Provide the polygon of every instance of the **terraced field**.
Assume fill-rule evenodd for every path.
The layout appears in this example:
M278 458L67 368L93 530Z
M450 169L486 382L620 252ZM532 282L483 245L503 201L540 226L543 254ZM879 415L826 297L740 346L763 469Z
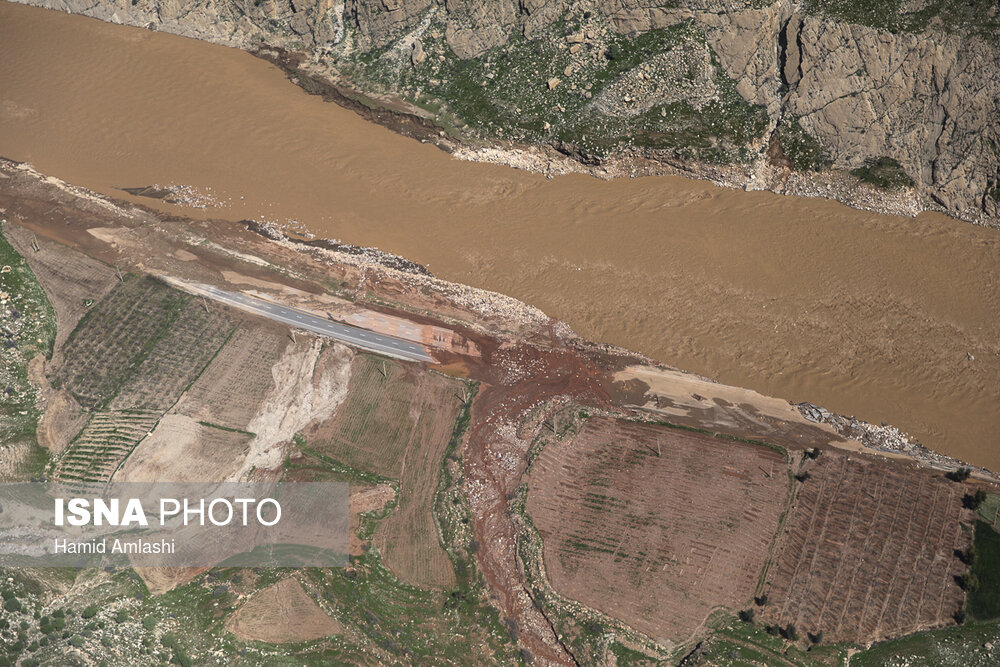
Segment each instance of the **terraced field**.
M760 611L763 618L782 624L793 623L800 632L822 632L825 641L849 641L863 644L920 631L954 624L953 615L964 607L964 593L954 579L968 569L956 556L956 551L968 549L972 536L973 513L962 506L962 498L967 489L932 471L904 467L880 460L829 452L808 466L809 479L802 483L780 543L780 554L770 571L765 589L770 602Z
M575 436L545 445L531 469L526 509L542 537L544 562L552 587L563 596L600 610L659 641L685 641L716 608L738 609L752 598L789 492L789 467L783 454L773 449L681 429L602 418L588 418Z
M115 471L136 446L154 427L161 415L159 411L144 410L98 411L63 453L56 466L53 476L55 480L75 484L103 483L109 481Z
M64 364L56 370L52 383L66 388L85 407L95 411L83 429L62 453L55 467L54 477L59 480L78 483L105 483L163 415L180 397L226 342L237 323L220 309L205 309L199 302L150 278L128 277L88 311L71 334L61 355Z

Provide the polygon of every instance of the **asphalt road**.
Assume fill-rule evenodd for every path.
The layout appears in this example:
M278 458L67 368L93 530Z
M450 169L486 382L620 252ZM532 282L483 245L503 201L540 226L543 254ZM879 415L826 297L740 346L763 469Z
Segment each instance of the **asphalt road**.
M173 280L174 283L196 293L233 306L306 331L332 338L352 346L399 359L420 362L434 362L423 345L317 316L307 312L281 305L271 301L239 293L219 289L209 285L189 283Z

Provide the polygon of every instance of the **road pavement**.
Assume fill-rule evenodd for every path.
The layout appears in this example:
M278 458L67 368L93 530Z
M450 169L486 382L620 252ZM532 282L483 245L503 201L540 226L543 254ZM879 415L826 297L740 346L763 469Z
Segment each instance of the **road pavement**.
M170 278L167 282L186 291L201 295L246 311L257 314L299 329L335 339L349 345L380 354L409 361L434 362L423 345L322 317L265 299L236 292L227 291L208 285L188 282Z

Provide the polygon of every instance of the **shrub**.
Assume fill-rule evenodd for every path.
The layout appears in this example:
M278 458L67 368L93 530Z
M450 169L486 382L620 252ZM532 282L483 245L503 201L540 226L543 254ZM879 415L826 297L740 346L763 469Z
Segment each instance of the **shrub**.
M19 600L15 598L10 598L5 601L3 606L5 610L12 612L18 612L22 611L23 607Z
M884 190L897 190L913 185L913 181L906 173L898 162L892 158L884 156L873 159L867 159L864 165L851 171L851 174L863 182L867 183Z
M97 614L98 610L98 606L93 604L88 606L82 611L81 616L84 619L89 619L93 617Z

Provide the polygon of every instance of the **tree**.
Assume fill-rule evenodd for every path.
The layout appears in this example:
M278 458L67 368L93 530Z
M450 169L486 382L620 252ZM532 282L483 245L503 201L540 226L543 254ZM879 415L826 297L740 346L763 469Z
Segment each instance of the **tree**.
M752 623L754 619L755 613L751 607L750 609L741 610L738 612L738 616L741 621L747 623Z
M801 471L795 475L795 479L800 482L803 482L810 478L810 474L806 471Z
M799 636L795 627L791 622L781 631L782 636L789 640L793 641L797 640Z
M808 632L807 635L811 643L818 644L822 642L823 638L823 634L822 630L818 630L816 633Z
M971 475L971 469L967 467L961 467L956 470L946 473L946 477L951 480L957 482L964 482Z
M767 604L768 598L767 594L763 594L754 598L754 601L757 606L763 606Z
M987 495L985 491L981 489L977 489L974 494L965 494L962 501L963 507L975 511L985 502Z

